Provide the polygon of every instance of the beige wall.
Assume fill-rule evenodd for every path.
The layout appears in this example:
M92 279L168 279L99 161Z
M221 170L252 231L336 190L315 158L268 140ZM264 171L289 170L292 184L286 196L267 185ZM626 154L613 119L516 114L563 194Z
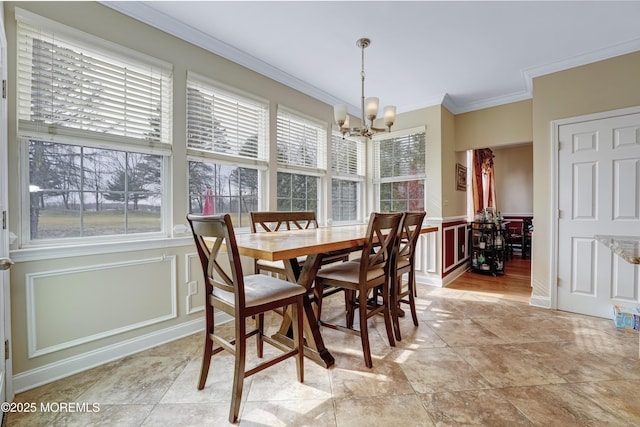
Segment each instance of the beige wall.
M494 173L496 184L496 195L498 210L505 214L527 214L529 215L533 213L533 145L530 143L515 146L498 148L493 149L494 157Z
M532 275L533 297L555 301L555 281L551 276L553 261L551 256L554 243L552 239L552 223L555 219L550 207L551 198L558 193L554 186L552 165L556 156L552 151L551 122L555 120L640 105L640 52L628 54L536 78L533 82L533 139L534 171L534 220L535 230L532 249Z
M465 113L457 115L455 119L456 145L456 150L460 151L474 149L504 146L529 142L533 141L532 128L532 99L517 102Z

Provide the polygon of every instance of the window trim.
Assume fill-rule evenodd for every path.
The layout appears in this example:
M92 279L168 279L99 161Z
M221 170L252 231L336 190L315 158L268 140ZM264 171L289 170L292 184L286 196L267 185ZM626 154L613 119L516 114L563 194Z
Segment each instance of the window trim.
M199 162L258 170L258 206L262 206L264 202L263 193L268 192L266 178L270 164L269 157L270 150L269 146L270 140L270 104L268 100L232 86L223 83L188 69L185 84L185 137L186 159L187 165L191 162ZM188 90L190 81L214 92L219 92L230 97L234 97L240 101L257 103L264 107L264 115L265 123L261 130L264 132L262 145L258 143L258 158L252 158L199 149L188 146L188 121L187 117L188 105ZM189 195L190 184L189 167L185 169L186 177L185 194ZM190 209L190 200L187 200L186 211ZM249 226L237 229L241 231L249 230ZM259 158L262 151L263 157Z
M331 153L328 182L328 188L331 195L330 205L327 214L332 224L338 225L342 225L360 223L363 221L363 212L366 212L365 203L367 191L367 178L366 174L367 164L367 140L364 140L360 137L343 137L336 125L332 126L330 138L331 145L331 149L327 151ZM333 180L346 181L359 183L356 218L353 220L336 220L333 216L333 206L334 202L333 187ZM356 147L356 151L362 150L356 168L364 173L362 175L358 174L348 174L336 172L334 165L333 150L333 144L334 138L345 139L351 140L361 147Z
M408 136L411 135L424 133L425 137L425 171L415 175L405 175L381 178L378 176L380 171L379 164L379 160L376 156L376 151L380 152L376 147L372 147L372 176L370 180L372 188L375 210L380 210L381 197L380 194L380 184L413 181L422 181L424 189L423 204L426 209L428 188L427 183L427 176L428 174L426 162L427 156L427 147L428 149L426 126L418 126L420 127L409 128L387 133L380 133L373 136L372 140L374 144L379 144L380 141Z
M69 43L79 48L110 58L117 64L125 64L130 63L137 68L151 68L163 74L161 94L168 96L163 101L163 111L161 117L166 125L162 127L161 142L147 140L140 138L55 126L43 125L19 118L20 98L15 99L17 125L16 133L19 157L18 198L20 217L18 224L19 235L14 243L18 249L13 252L46 253L46 248L51 248L60 257L60 251L73 253L73 248L84 247L92 247L115 244L122 248L123 243L164 239L170 237L172 189L171 185L170 164L172 154L173 124L173 64L127 47L108 41L97 36L38 15L20 8L15 8L16 30L16 46L18 58L20 41L23 34L19 28L19 24L27 25L25 36L30 37L34 28L48 34L59 35L65 45ZM29 140L38 140L60 144L132 153L149 154L161 156L160 174L161 182L160 230L152 232L62 238L30 239L30 197L29 186L30 182ZM44 40L51 39L47 34Z

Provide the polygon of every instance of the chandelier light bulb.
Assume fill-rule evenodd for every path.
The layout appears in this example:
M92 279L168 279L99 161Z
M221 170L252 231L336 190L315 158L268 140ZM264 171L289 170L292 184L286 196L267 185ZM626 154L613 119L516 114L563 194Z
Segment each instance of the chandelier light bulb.
M385 126L386 126L390 129L392 125L393 125L395 121L396 111L396 107L394 106L385 106L384 109L384 120Z

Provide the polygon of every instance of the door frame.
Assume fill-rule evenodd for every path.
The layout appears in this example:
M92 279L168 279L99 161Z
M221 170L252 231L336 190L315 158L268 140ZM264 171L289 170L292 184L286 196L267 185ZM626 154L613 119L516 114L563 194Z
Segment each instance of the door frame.
M4 366L4 397L6 401L12 401L14 397L13 386L13 376L11 350L12 350L11 327L10 294L10 274L8 269L7 271L1 271L0 286L2 310L2 340L0 340L0 359ZM0 93L0 122L2 126L0 133L0 168L1 172L0 181L0 217L2 210L8 211L8 128L8 83L4 97ZM7 44L4 22L4 2L0 1L0 81L6 81L8 77ZM7 250L0 252L0 256L9 256L9 230L7 217L6 229L0 231L0 244ZM8 342L8 356L5 360L5 344L4 339Z
M549 279L550 293L550 308L557 310L558 300L558 262L559 230L559 202L558 198L560 193L559 170L559 130L561 126L627 115L640 113L640 106L636 106L619 109L606 111L551 121L551 165L552 173L551 182L552 196L550 206L551 230L552 247L549 255L550 275Z

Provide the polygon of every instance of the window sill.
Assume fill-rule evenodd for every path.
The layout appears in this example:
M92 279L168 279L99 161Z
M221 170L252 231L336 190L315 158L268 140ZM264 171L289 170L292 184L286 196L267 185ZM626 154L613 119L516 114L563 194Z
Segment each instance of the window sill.
M25 262L93 255L134 251L148 250L186 246L193 245L193 238L189 235L183 237L169 238L161 238L133 241L126 241L95 243L79 244L71 246L60 246L34 247L14 250L10 251L10 256L13 262Z

